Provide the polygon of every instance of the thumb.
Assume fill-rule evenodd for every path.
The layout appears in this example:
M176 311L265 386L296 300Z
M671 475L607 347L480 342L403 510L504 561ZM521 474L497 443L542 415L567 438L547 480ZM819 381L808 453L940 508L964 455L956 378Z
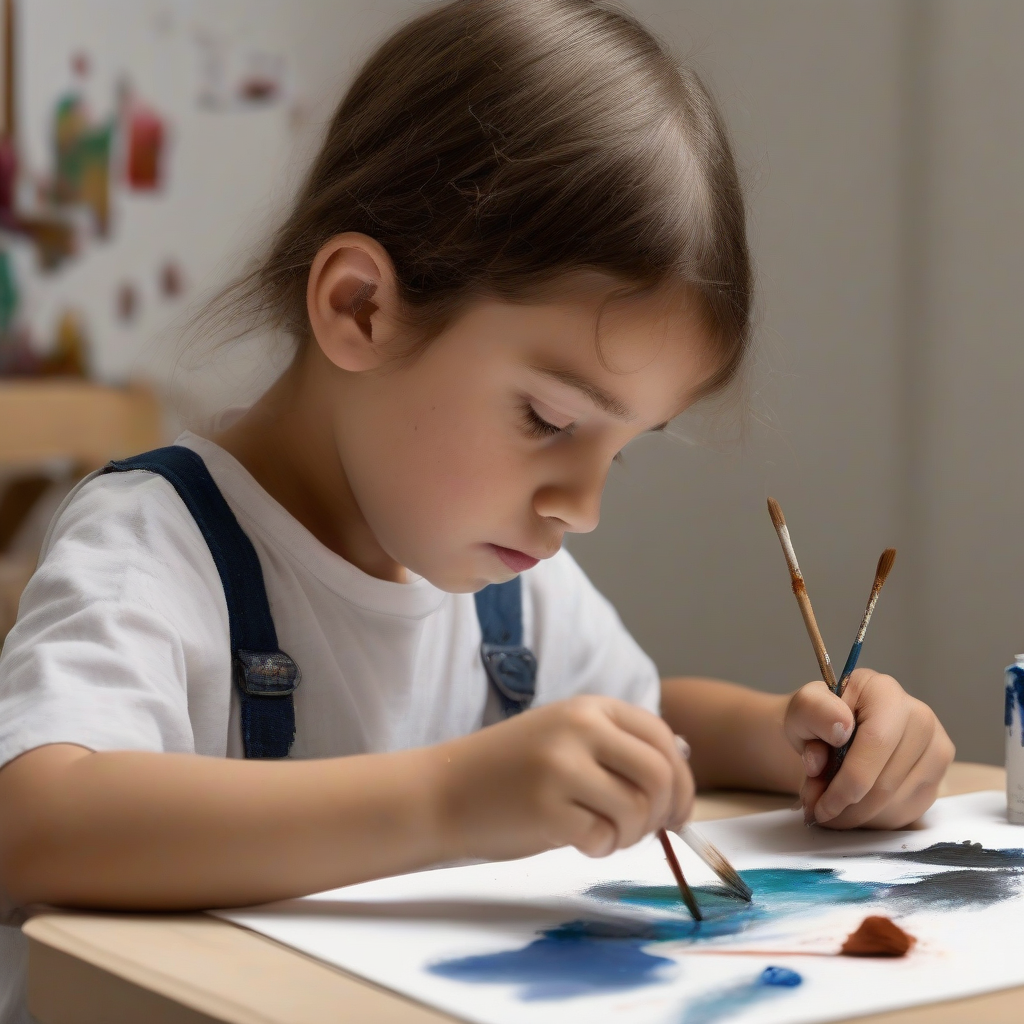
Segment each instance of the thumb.
M808 744L819 741L831 746L841 746L851 737L855 723L855 717L850 707L821 681L816 681L807 684L792 695L787 708L784 726L786 737L797 752L802 756Z

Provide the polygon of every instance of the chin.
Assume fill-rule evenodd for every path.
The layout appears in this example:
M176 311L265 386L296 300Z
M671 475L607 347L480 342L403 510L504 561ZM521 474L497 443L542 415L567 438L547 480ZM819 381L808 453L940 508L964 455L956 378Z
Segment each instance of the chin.
M492 584L508 582L518 574L501 566L493 568L487 567L489 571L481 571L481 566L466 566L462 572L455 568L432 570L421 572L415 570L437 588L449 593L475 593Z

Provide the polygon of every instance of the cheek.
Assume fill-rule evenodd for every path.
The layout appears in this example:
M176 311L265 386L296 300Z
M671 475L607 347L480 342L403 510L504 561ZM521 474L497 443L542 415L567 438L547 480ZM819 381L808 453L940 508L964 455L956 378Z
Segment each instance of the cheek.
M396 404L383 424L378 418L379 432L370 463L364 463L362 476L373 474L378 501L370 500L380 515L393 524L403 519L406 532L429 533L444 524L447 529L471 529L495 518L516 499L511 495L522 468L516 466L508 429L491 402L476 394L448 393L442 398L417 397Z
M456 500L461 496L473 493L481 476L487 476L493 460L488 457L493 442L487 423L482 421L471 398L423 405L413 410L404 424L399 441L408 470L427 482L430 489Z

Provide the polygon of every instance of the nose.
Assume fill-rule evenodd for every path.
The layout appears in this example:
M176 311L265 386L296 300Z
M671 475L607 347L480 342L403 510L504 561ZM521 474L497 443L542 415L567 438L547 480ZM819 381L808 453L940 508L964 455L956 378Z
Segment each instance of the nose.
M556 519L565 524L566 533L588 533L593 531L599 523L601 500L608 469L576 463L566 475L556 481L549 481L538 488L534 496L534 509L540 517Z

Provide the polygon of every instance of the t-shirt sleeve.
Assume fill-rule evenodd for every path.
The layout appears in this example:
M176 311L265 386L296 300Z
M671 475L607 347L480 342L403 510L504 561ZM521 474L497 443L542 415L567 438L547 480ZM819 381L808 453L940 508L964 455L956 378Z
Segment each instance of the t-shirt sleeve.
M598 591L569 553L564 549L555 556L523 574L524 612L524 632L538 659L537 704L543 704L585 693L613 696L658 714L660 702L660 681L657 668L628 632L611 603Z
M188 684L230 671L227 616L216 568L198 528L169 483L151 473L135 472L91 478L72 494L53 522L38 570L23 594L16 625L8 636L0 660L0 765L44 743L73 743L92 749L196 752L197 744L190 715L215 710L201 706L219 698L208 686L190 694Z

